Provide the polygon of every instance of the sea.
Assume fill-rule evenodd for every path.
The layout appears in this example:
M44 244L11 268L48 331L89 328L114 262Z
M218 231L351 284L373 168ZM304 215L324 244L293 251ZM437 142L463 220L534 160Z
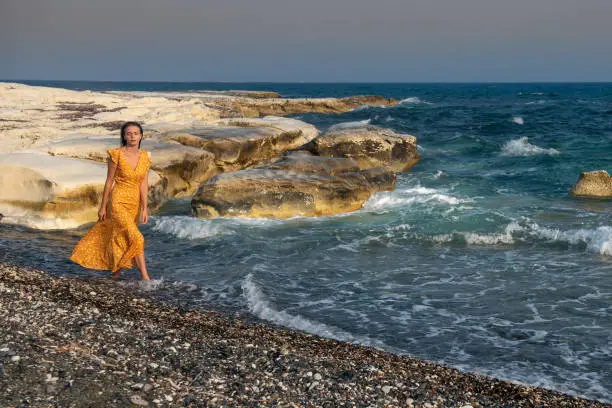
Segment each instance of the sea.
M141 228L146 241L146 257L153 284L143 285L136 270L128 272L118 284L147 290L150 295L188 306L247 316L276 325L424 359L468 371L612 403L612 200L575 198L568 193L582 171L612 170L612 83L443 84L347 83L182 83L48 81L20 81L27 84L100 91L155 91L240 90L277 91L284 97L340 97L373 93L402 101L398 106L384 107L362 106L344 114L300 114L292 117L314 125L323 132L330 127L369 124L416 136L421 160L411 171L397 175L396 191L374 194L359 211L329 217L278 219L199 219L191 217L189 199L171 200ZM89 227L72 230L38 230L0 223L0 258L20 265L41 268L55 275L102 279L103 272L89 272L67 260L73 248Z

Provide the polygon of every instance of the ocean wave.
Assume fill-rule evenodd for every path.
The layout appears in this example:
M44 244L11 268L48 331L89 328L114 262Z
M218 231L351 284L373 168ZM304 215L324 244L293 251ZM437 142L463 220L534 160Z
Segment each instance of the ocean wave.
M186 216L163 216L152 219L152 230L165 233L181 239L198 239L209 238L217 235L231 233L233 232L223 228L220 223L209 220L202 219Z
M435 179L439 179L447 174L445 172L441 170L438 170L431 176Z
M432 237L432 241L438 243L463 242L469 245L495 245L504 244L506 245L515 243L514 233L522 229L516 220L505 227L504 231L500 233L486 233L464 232L455 232L448 234L437 235Z
M551 244L557 243L575 246L584 246L587 251L607 256L612 256L612 227L602 226L592 229L575 229L564 231L558 229L543 227L535 223L521 223L513 220L502 232L493 233L457 232L432 236L431 241L438 243L446 243L455 242L470 245L508 245L520 243L529 243L540 241Z
M524 125L524 120L523 118L519 116L516 116L512 118L512 122L519 125Z
M537 100L539 101L534 101L526 102L525 105L540 105L545 104L549 101L547 100Z
M358 121L344 122L333 125L329 127L328 131L333 131L352 128L357 128L366 126L370 124L371 123L371 119L367 119L367 120Z
M252 274L248 274L242 284L243 293L246 299L249 311L261 319L275 323L289 328L303 331L321 336L375 347L388 350L393 350L382 342L365 336L356 336L339 328L335 327L308 319L298 314L291 314L285 311L280 311L274 308L266 298L263 292L255 282Z
M502 148L501 153L502 156L510 156L514 157L523 156L546 155L558 155L561 153L559 151L553 148L548 149L542 148L536 145L528 143L528 137L521 137L521 139L511 140L505 143Z
M593 229L577 229L565 231L538 226L537 224L532 224L529 228L528 234L552 242L560 242L572 245L585 245L588 251L608 256L612 256L612 227L607 226L603 226Z
M471 201L472 200L460 199L452 196L435 189L423 187L416 187L402 190L398 190L394 192L386 192L375 194L364 204L363 209L367 211L376 211L387 210L391 208L404 206L410 204L419 204L433 202L454 206L455 205Z
M407 97L409 98L402 99L400 102L400 104L422 104L433 105L433 103L421 100L419 97Z
M186 216L162 216L151 218L152 230L162 232L171 235L181 239L187 239L191 240L208 238L220 235L226 235L235 234L240 228L249 227L267 227L273 225L277 225L283 221L273 219L243 218L229 219L231 218L203 219Z

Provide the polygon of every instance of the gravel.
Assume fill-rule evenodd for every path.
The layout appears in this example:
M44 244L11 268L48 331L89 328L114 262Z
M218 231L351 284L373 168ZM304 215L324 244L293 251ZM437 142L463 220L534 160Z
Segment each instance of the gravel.
M0 263L0 405L10 407L398 407L608 407L612 405L580 398L545 389L511 383L365 347L271 326L212 311L188 309L148 298L146 294L120 287L110 279L82 279L51 276L41 271Z

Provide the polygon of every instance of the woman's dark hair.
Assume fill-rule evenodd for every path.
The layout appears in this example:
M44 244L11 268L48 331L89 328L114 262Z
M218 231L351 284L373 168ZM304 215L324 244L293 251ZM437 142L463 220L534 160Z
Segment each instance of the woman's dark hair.
M127 128L131 126L134 126L139 128L141 136L143 136L143 131L142 127L138 122L130 121L125 123L124 123L121 128L121 146L126 146L127 142L125 138L125 133ZM140 149L140 146L142 141L142 137L141 137L138 148Z

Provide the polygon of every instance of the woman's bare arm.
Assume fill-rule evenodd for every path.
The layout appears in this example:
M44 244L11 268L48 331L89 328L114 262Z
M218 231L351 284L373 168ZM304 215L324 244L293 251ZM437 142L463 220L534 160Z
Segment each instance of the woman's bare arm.
M108 161L107 176L106 181L104 187L102 200L98 214L99 216L99 221L104 221L106 218L106 210L108 201L113 184L114 180L114 176L117 168L117 166L109 157Z
M148 203L148 170L140 185L140 193L141 215L141 224L147 224L148 220L148 211L147 207Z

